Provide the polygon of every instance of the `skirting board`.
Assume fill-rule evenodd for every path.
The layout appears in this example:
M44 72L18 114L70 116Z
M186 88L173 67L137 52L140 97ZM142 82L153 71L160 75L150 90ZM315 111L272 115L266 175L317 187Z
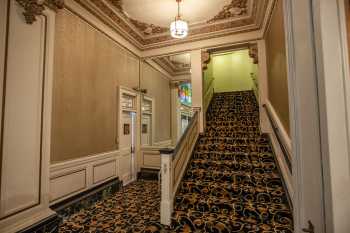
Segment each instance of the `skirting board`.
M267 128L267 132L263 132L269 134L271 139L271 143L275 152L277 161L281 171L287 190L291 200L293 203L294 197L294 191L293 178L291 173L288 167L288 164L285 158L282 150L278 141L277 137L274 132L273 127L270 122L267 120L265 121ZM274 122L276 122L276 128L277 126L280 133L281 131L282 140L284 141L286 148L290 153L291 151L291 141L289 137L286 137L287 134L282 125L275 111L272 106L268 101L266 105L271 114L271 118L272 116ZM267 114L266 109L263 111L261 111L263 115L262 117L266 119L268 119L268 115Z
M105 182L118 177L119 173L119 151L113 151L104 153L63 162L50 165L50 206L85 191L93 188Z

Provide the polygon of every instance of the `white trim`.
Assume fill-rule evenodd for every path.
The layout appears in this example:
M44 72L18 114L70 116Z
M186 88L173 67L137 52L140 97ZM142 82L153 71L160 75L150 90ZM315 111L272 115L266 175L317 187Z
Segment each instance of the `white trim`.
M294 228L296 232L300 232L304 228L308 228L308 221L311 221L316 228L314 232L325 233L325 209L323 195L324 193L322 175L322 153L321 149L320 120L319 92L316 61L313 13L315 12L313 8L313 1L305 1L301 0L295 1L284 0L284 14L286 43L287 61L289 104L291 124L291 134L293 157L292 165L293 167L293 181L295 193L293 202L294 206L293 212Z
M119 176L119 158L120 152L116 151L104 152L106 153L97 154L76 159L52 164L50 167L50 206L85 191L91 189L100 184ZM76 183L80 181L83 182L80 186ZM100 168L105 164L103 171Z
M42 122L43 126L42 131L42 142L41 177L40 182L38 185L38 192L40 189L40 202L38 205L22 211L6 218L0 221L0 233L13 233L30 226L50 216L54 215L53 211L49 209L49 181L48 183L49 175L50 151L51 139L50 134L51 126L52 90L54 49L55 27L55 13L50 10L46 10L43 12L44 16L38 16L36 24L41 24L43 33L41 43L39 44L33 44L33 46L39 46L46 50L42 61L46 61L44 69L45 83L44 91L43 116ZM28 27L22 15L23 14L12 14L14 15L9 17L20 17L21 26ZM23 11L23 8L11 0L10 3L17 7L16 9L10 8L17 13ZM44 46L44 42L46 42L46 49ZM28 34L23 36L32 36ZM42 66L41 62L38 66ZM46 28L43 23L46 23Z
M344 84L345 100L345 104L347 120L347 128L348 134L347 132L348 147L350 151L350 61L349 56L350 56L349 52L350 50L348 42L348 33L350 33L347 28L347 18L345 13L346 11L344 0L338 0L338 8L340 20L341 42L341 46L343 61L342 68L343 66L343 78ZM350 168L350 164L349 162L349 166ZM350 163L350 158L349 161Z
M344 2L340 1L329 1L323 0L314 2L313 7L314 32L317 63L317 71L318 77L317 82L319 90L318 98L320 103L321 131L324 193L325 213L325 222L326 232L346 233L349 232L350 226L348 219L350 212L350 174L349 115L349 96L350 92L349 75L348 50L346 34L346 23Z

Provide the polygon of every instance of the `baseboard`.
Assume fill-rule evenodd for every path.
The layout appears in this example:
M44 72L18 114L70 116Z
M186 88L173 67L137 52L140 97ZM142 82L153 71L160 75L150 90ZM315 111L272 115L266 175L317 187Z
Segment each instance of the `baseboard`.
M159 179L159 173L160 169L153 169L145 168L141 168L141 170L138 174L137 176L138 180L153 180L158 181Z
M53 205L64 200L98 186L103 183L109 181L118 177L119 169L119 151L112 151L104 153L68 161L58 163L50 165L50 205Z
M59 231L59 223L61 222L61 218L56 214L44 219L37 223L18 232L19 233L58 233Z
M282 135L287 138L282 138L285 144L285 147L291 155L291 142L290 138L286 136L286 132L283 127L271 104L269 104L265 110L260 112L265 115L260 117L269 118L267 110L269 112L271 117L274 122L276 122L276 125L272 125L271 121L266 121L266 133L269 135L272 147L281 173L283 177L284 184L289 196L292 207L293 205L294 195L293 176L292 178L291 162L288 157L284 153L273 127L277 127L280 132L284 132Z

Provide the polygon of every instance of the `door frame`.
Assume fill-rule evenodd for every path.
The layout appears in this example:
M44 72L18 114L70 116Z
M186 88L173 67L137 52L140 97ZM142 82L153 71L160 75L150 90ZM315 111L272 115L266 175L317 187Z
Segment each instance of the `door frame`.
M142 94L141 97L142 98L140 102L141 106L141 115L142 115L140 119L140 143L142 148L141 138L142 136L142 128L141 130L142 124L142 119L144 112L143 114L142 107L143 99L144 99L151 102L151 113L148 115L151 115L151 134L150 145L153 146L155 141L155 112L156 114L155 106L156 108L155 102L155 98L151 96L146 94Z
M295 231L299 232L306 227L308 218L314 218L315 232L321 233L342 232L348 232L350 222L345 219L349 216L350 170L349 154L350 142L349 138L350 132L350 85L348 47L345 37L345 23L344 0L331 1L327 0L284 0L284 12L289 84L289 97L291 120L292 141L294 154L293 159L295 196L294 203L294 223ZM318 195L321 201L322 212L317 216L307 216L305 186L303 175L312 173L303 173L304 165L309 154L318 159L313 160L314 167L320 175L320 189L309 195Z
M140 102L140 97L139 93L130 88L121 85L117 87L118 91L117 108L118 112L117 117L117 137L116 141L118 142L118 149L120 153L118 160L117 173L120 177L120 158L124 152L126 152L125 148L120 148L120 139L122 135L122 118L123 112L135 113L134 126L135 126L134 131L134 153L131 153L132 157L131 160L132 166L131 177L130 181L125 183L124 186L131 182L135 181L137 179L138 163L138 157L140 149L140 140L138 136L140 131L140 127L138 123L140 118L139 110ZM121 101L124 94L134 97L134 100L132 108L124 108Z
M350 214L350 92L349 57L348 49L345 0L336 0L332 1L322 0L312 0L312 8L314 13L313 18L315 34L315 48L316 52L320 106L321 130L323 162L325 209L330 210L325 212L325 218L326 232L349 233L350 223L347 218Z

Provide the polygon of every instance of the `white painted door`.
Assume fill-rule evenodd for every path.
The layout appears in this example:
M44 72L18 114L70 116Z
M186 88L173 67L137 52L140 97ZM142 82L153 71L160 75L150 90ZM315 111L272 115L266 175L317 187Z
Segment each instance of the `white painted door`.
M135 125L136 121L136 113L131 111L123 111L122 113L120 135L120 154L119 175L124 184L126 184L134 180L136 176L135 173L135 141L136 129Z
M152 130L151 121L151 115L148 115L144 114L142 118L141 127L141 143L143 146L147 146L151 145L151 128Z

